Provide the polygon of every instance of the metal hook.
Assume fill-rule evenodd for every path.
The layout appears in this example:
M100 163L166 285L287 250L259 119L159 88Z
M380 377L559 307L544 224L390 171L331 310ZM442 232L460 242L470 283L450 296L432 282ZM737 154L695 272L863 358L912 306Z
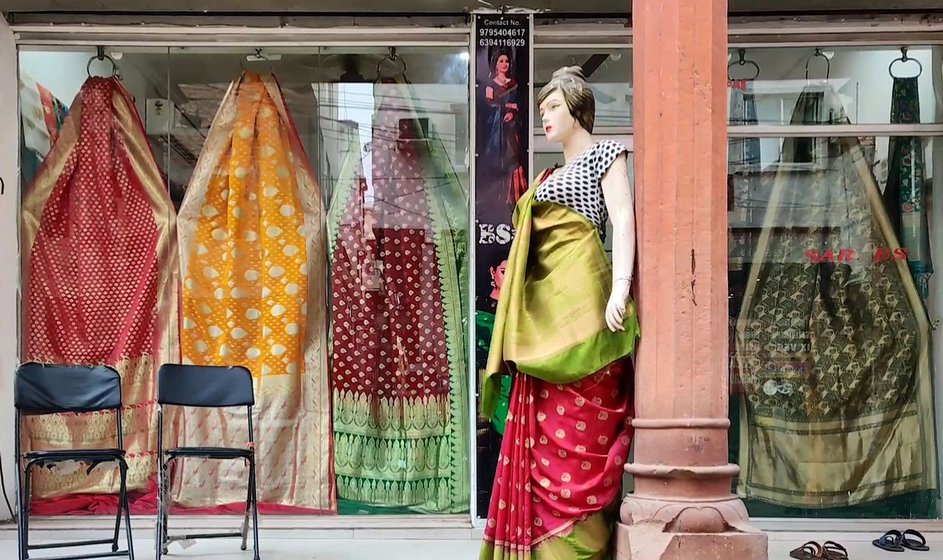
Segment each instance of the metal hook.
M904 63L911 62L917 63L918 72L913 78L919 77L922 73L922 63L918 59L907 56L908 48L907 46L901 47L901 56L891 61L888 67L888 71L892 78L900 78L894 74L893 69L895 63L900 62Z
M745 58L746 48L738 48L738 60L735 61L728 64L728 80L732 80L730 69L735 65L743 66L748 65L754 67L754 75L751 77L741 79L748 80L754 80L760 75L760 67L756 62Z
M830 61L829 57L824 54L821 49L817 47L814 51L813 55L809 57L806 63L805 70L805 76L807 81L809 78L809 71L810 65L813 59L818 57L824 59L826 63L826 73L825 80L828 80L830 76Z
M382 76L381 69L384 63L388 61L393 62L399 62L402 67L399 73L406 79L407 65L405 60L397 55L396 47L389 47L389 55L381 59L377 66L377 74L376 81L379 82Z
M103 46L97 46L97 54L89 58L87 65L87 74L90 78L92 77L91 70L92 63L97 60L102 61L106 60L110 62L112 67L111 78L115 77L118 71L116 61L106 54Z

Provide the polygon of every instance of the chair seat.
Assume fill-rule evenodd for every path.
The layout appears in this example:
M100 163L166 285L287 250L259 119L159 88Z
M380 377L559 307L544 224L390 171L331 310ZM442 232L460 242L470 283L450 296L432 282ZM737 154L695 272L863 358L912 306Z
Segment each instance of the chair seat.
M28 460L62 461L73 460L105 461L122 459L125 455L125 451L120 449L72 449L68 450L45 450L27 452L24 456Z
M253 455L253 451L249 449L239 448L211 447L179 447L168 449L164 452L169 456L174 457L194 457L214 459L224 459L249 458Z

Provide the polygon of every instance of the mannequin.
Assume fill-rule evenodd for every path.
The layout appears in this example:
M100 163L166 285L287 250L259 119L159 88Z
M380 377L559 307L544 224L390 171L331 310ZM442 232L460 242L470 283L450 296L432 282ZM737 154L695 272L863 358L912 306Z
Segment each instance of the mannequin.
M629 297L635 253L635 217L627 170L627 150L620 142L595 142L592 136L595 113L595 99L578 66L558 69L537 98L546 138L563 146L565 165L543 172L518 203L514 213L515 236L508 259L498 303L490 352L482 387L482 415L490 417L494 412L502 375L512 375L513 383L506 428L494 483L481 560L515 557L567 559L608 557L614 518L621 494L622 470L631 444L631 357L640 332L634 304ZM606 255L602 240L609 216L613 226L613 262Z

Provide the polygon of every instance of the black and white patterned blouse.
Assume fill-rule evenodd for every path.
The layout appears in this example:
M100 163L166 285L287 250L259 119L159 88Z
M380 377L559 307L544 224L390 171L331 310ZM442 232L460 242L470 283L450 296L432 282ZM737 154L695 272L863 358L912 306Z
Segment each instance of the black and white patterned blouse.
M618 156L628 151L625 145L615 140L606 140L594 144L571 161L559 168L539 186L535 194L536 201L557 203L577 212L592 222L600 232L600 236L605 237L608 212L605 202L602 187L602 179Z

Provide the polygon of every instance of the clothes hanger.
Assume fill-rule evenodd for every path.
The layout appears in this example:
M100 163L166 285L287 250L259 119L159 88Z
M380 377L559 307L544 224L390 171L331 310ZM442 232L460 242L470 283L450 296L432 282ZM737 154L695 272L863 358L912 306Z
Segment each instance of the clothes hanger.
M812 62L815 58L821 58L825 60L826 66L826 71L825 80L828 80L830 76L830 57L822 52L821 48L817 47L814 51L813 55L809 57L806 63L805 68L805 76L806 80L809 80L809 72L810 66Z
M752 77L742 78L737 78L736 80L753 81L760 75L760 66L755 61L745 58L746 48L738 48L738 60L731 62L728 66L728 81L735 81L735 80L731 75L731 68L736 65L741 67L746 66L751 66L754 71Z
M389 62L399 63L402 66L398 73L394 73L390 78L401 78L403 82L408 82L407 70L408 70L405 59L397 55L396 47L389 47L389 54L380 60L377 66L377 75L374 82L379 84L383 76L381 72L384 63Z
M913 62L917 64L917 74L911 78L916 78L921 75L923 70L922 63L916 59L908 56L908 47L905 46L900 48L901 56L891 61L888 67L888 71L891 77L895 79L901 77L894 74L893 70L895 63L900 62L902 63Z
M118 71L116 63L114 59L106 54L103 46L97 46L97 54L89 58L87 65L87 73L89 78L92 78L91 69L92 63L97 60L102 61L106 60L110 62L111 66L111 73L110 77L113 78L117 76Z

